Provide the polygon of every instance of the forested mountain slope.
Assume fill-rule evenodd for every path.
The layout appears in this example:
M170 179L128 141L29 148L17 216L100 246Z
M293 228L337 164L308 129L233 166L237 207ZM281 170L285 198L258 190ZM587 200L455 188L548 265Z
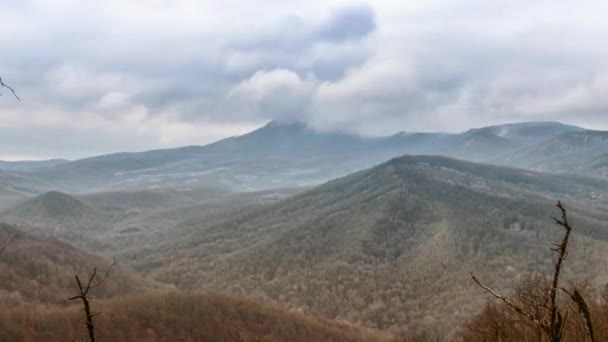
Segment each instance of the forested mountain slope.
M82 250L41 231L31 230L23 232L21 227L14 227L0 223L0 238L18 231L16 239L0 254L0 303L5 307L31 303L57 304L64 305L69 304L67 298L73 296L78 289L74 279L75 274L85 278L97 267L102 272L113 262ZM170 289L171 287L147 280L135 274L123 265L118 264L112 271L110 278L95 291L95 296L99 298L106 298L120 295L140 293L155 289Z
M504 163L511 163L518 166L543 171L569 173L605 177L607 176L605 161L605 157L608 152L608 132L602 131L585 130L566 133L557 136L538 144L531 146L505 158Z
M215 294L177 293L155 293L114 299L109 301L93 301L93 309L102 314L95 317L96 336L103 341L282 341L306 342L313 341L357 342L387 342L392 340L388 334L350 325L303 315L247 300ZM1 310L0 315L0 341L36 341L59 342L85 339L86 332L82 324L81 311L78 307L60 308L27 308Z
M151 250L142 250L128 257L138 269L157 279L189 289L209 288L256 296L290 307L378 327L395 329L440 326L451 332L458 322L475 311L483 301L470 279L469 271L474 271L500 288L506 288L525 273L551 268L551 255L545 247L558 231L552 226L553 204L559 197L572 206L573 221L577 226L567 274L600 282L608 280L603 271L603 260L608 257L608 226L605 212L593 208L605 208L608 183L600 180L545 174L466 162L440 157L402 157L329 183L271 206L243 212L211 223L193 222L173 228L174 238Z

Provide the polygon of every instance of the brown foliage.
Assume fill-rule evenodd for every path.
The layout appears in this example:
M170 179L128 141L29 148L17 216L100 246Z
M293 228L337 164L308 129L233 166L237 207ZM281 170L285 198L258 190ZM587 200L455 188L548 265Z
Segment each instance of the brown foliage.
M521 316L506 304L490 301L481 312L463 326L461 337L465 341L470 342L493 341L547 341L547 337L537 326ZM514 302L528 312L533 314L537 319L547 321L550 317L550 311L546 305L550 286L550 281L540 276L534 276L521 282L513 296ZM585 300L592 323L595 341L608 341L608 296L602 296L588 284L578 283L572 286ZM589 325L584 315L579 310L579 306L566 296L562 296L558 301L558 305L566 318L562 335L563 341L592 341L589 332Z
M18 305L26 303L66 304L66 298L75 295L72 291L74 278L74 274L85 274L98 265L108 263L103 258L84 251L53 237L41 233L27 232L19 235L0 255L0 305ZM149 289L162 288L160 284L146 280L134 274L124 267L115 268L111 281L106 282L95 291L95 296L101 298L132 293L140 293ZM0 239L13 233L15 228L0 224Z
M390 341L389 336L370 330L287 311L247 300L217 294L185 293L150 294L96 302L96 310L103 313L95 318L95 328L99 340L108 341L294 341ZM60 308L26 307L0 311L0 341L67 341L83 339L87 332L82 323L82 316L77 307Z
M8 225L1 224L0 227L0 253L1 253L16 239L18 234L18 230L15 228Z

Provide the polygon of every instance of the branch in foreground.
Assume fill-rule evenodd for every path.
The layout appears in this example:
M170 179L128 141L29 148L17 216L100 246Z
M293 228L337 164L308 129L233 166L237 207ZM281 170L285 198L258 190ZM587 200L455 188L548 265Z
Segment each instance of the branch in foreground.
M555 246L557 247L552 250L558 254L558 258L556 263L552 280L552 285L550 291L550 325L552 341L561 341L561 332L564 323L560 314L558 311L556 302L557 298L557 293L562 265L567 255L567 246L572 228L569 223L566 210L559 200L555 206L560 210L561 215L561 219L554 218L555 223L565 229L565 233L560 244Z
M572 301L576 303L580 313L584 318L588 334L591 342L595 342L595 334L590 312L589 308L584 298L575 286L572 293L567 290L568 289L562 288L562 289L571 299Z
M13 88L5 83L3 81L1 77L0 78L0 88L6 88L10 90L18 101L20 101L20 99ZM2 95L1 92L0 95Z
M472 279L483 289L490 294L496 298L500 300L519 314L525 317L530 321L541 328L544 332L548 334L550 330L548 326L530 314L525 312L524 310L515 304L507 298L505 296L501 295L494 290L481 283L473 273L471 273Z
M116 264L115 260L106 270L104 276L97 280L97 268L95 267L89 277L86 286L84 286L77 274L75 278L78 286L79 294L75 296L68 298L68 300L76 300L80 299L82 302L86 321L86 325L90 342L96 342L94 327L93 318L99 314L91 312L90 303L90 298L88 295L90 290L99 286L105 282L110 275L111 271Z

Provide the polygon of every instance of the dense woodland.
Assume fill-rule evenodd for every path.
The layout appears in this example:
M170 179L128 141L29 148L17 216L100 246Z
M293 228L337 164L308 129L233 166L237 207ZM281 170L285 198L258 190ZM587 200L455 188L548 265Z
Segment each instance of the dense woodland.
M392 339L389 335L344 323L339 323L283 310L251 301L215 294L168 293L161 294L136 295L108 301L95 301L95 310L101 314L95 317L95 325L98 339L102 341L278 341L388 341ZM59 341L86 340L87 334L80 308L75 306L66 308L34 306L24 306L18 308L1 310L0 315L0 341Z
M444 332L452 332L484 302L468 276L469 271L475 270L492 284L506 291L514 286L521 275L552 268L552 254L543 244L560 236L551 223L553 202L532 193L552 194L570 186L567 181L551 182L534 175L496 168L478 168L474 177L469 164L449 160L404 158L326 185L271 206L243 212L209 224L193 221L176 226L173 242L154 250L137 251L128 256L136 269L160 281L172 283L183 289L210 288L248 296L331 318L349 321L390 331L422 331L440 325ZM602 283L602 261L606 256L606 243L599 239L606 225L599 220L586 219L587 212L578 208L572 214L578 229L572 242L573 250L565 273L571 277L584 273L596 284ZM427 163L439 162L436 169Z
M567 245L571 226L567 223L569 231L550 253L559 253L552 263L559 266L550 275L532 271L508 291L508 299L503 299L478 281L478 296L482 297L485 290L494 294L474 317L466 320L447 336L445 327L427 326L423 329L398 331L376 330L350 323L338 322L262 304L255 301L214 293L173 292L157 285L155 291L150 283L135 283L122 272L112 273L112 279L95 290L95 296L89 297L94 306L96 336L100 340L201 341L372 341L403 342L457 340L465 342L538 340L543 341L601 341L608 337L608 286L601 290L588 282L574 281L555 283L559 286L555 304L561 323L559 338L551 340L538 322L548 322L552 307L549 298L552 287L550 276L559 275L562 261L569 261ZM95 263L102 260L87 260L88 256L70 246L49 238L38 241L29 237L18 239L16 227L4 225L1 231L3 244L2 255L12 255L3 260L23 266L23 271L31 271L29 275L5 274L3 280L21 280L20 288L9 292L18 293L26 299L4 297L10 301L2 304L5 308L0 314L0 341L49 341L86 340L87 336L82 310L78 305L67 305L66 297L76 289L68 280L69 272L80 273L82 269L66 269L65 265L77 260ZM20 254L34 243L41 254L34 257ZM30 279L32 284L41 283L40 288L29 289L24 286ZM564 211L563 220L556 219L556 223L569 222ZM58 304L45 307L39 303ZM19 264L23 260L36 264ZM54 269L56 274L51 275L50 268ZM115 299L101 299L110 296Z

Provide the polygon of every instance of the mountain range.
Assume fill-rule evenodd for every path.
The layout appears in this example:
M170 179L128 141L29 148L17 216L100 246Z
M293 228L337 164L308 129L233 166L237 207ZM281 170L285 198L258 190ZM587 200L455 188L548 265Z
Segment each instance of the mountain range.
M552 122L534 122L510 124L473 129L459 134L441 133L400 133L386 137L366 137L343 133L316 131L300 123L287 123L272 122L246 135L229 138L204 146L188 146L179 148L142 152L110 154L71 161L56 160L34 163L0 163L1 176L11 188L0 189L0 195L16 191L41 193L49 189L76 193L121 190L167 188L191 188L213 186L223 186L232 190L247 191L318 184L405 154L418 155L442 155L473 161L559 173L578 173L593 177L606 178L605 155L608 150L608 133Z

